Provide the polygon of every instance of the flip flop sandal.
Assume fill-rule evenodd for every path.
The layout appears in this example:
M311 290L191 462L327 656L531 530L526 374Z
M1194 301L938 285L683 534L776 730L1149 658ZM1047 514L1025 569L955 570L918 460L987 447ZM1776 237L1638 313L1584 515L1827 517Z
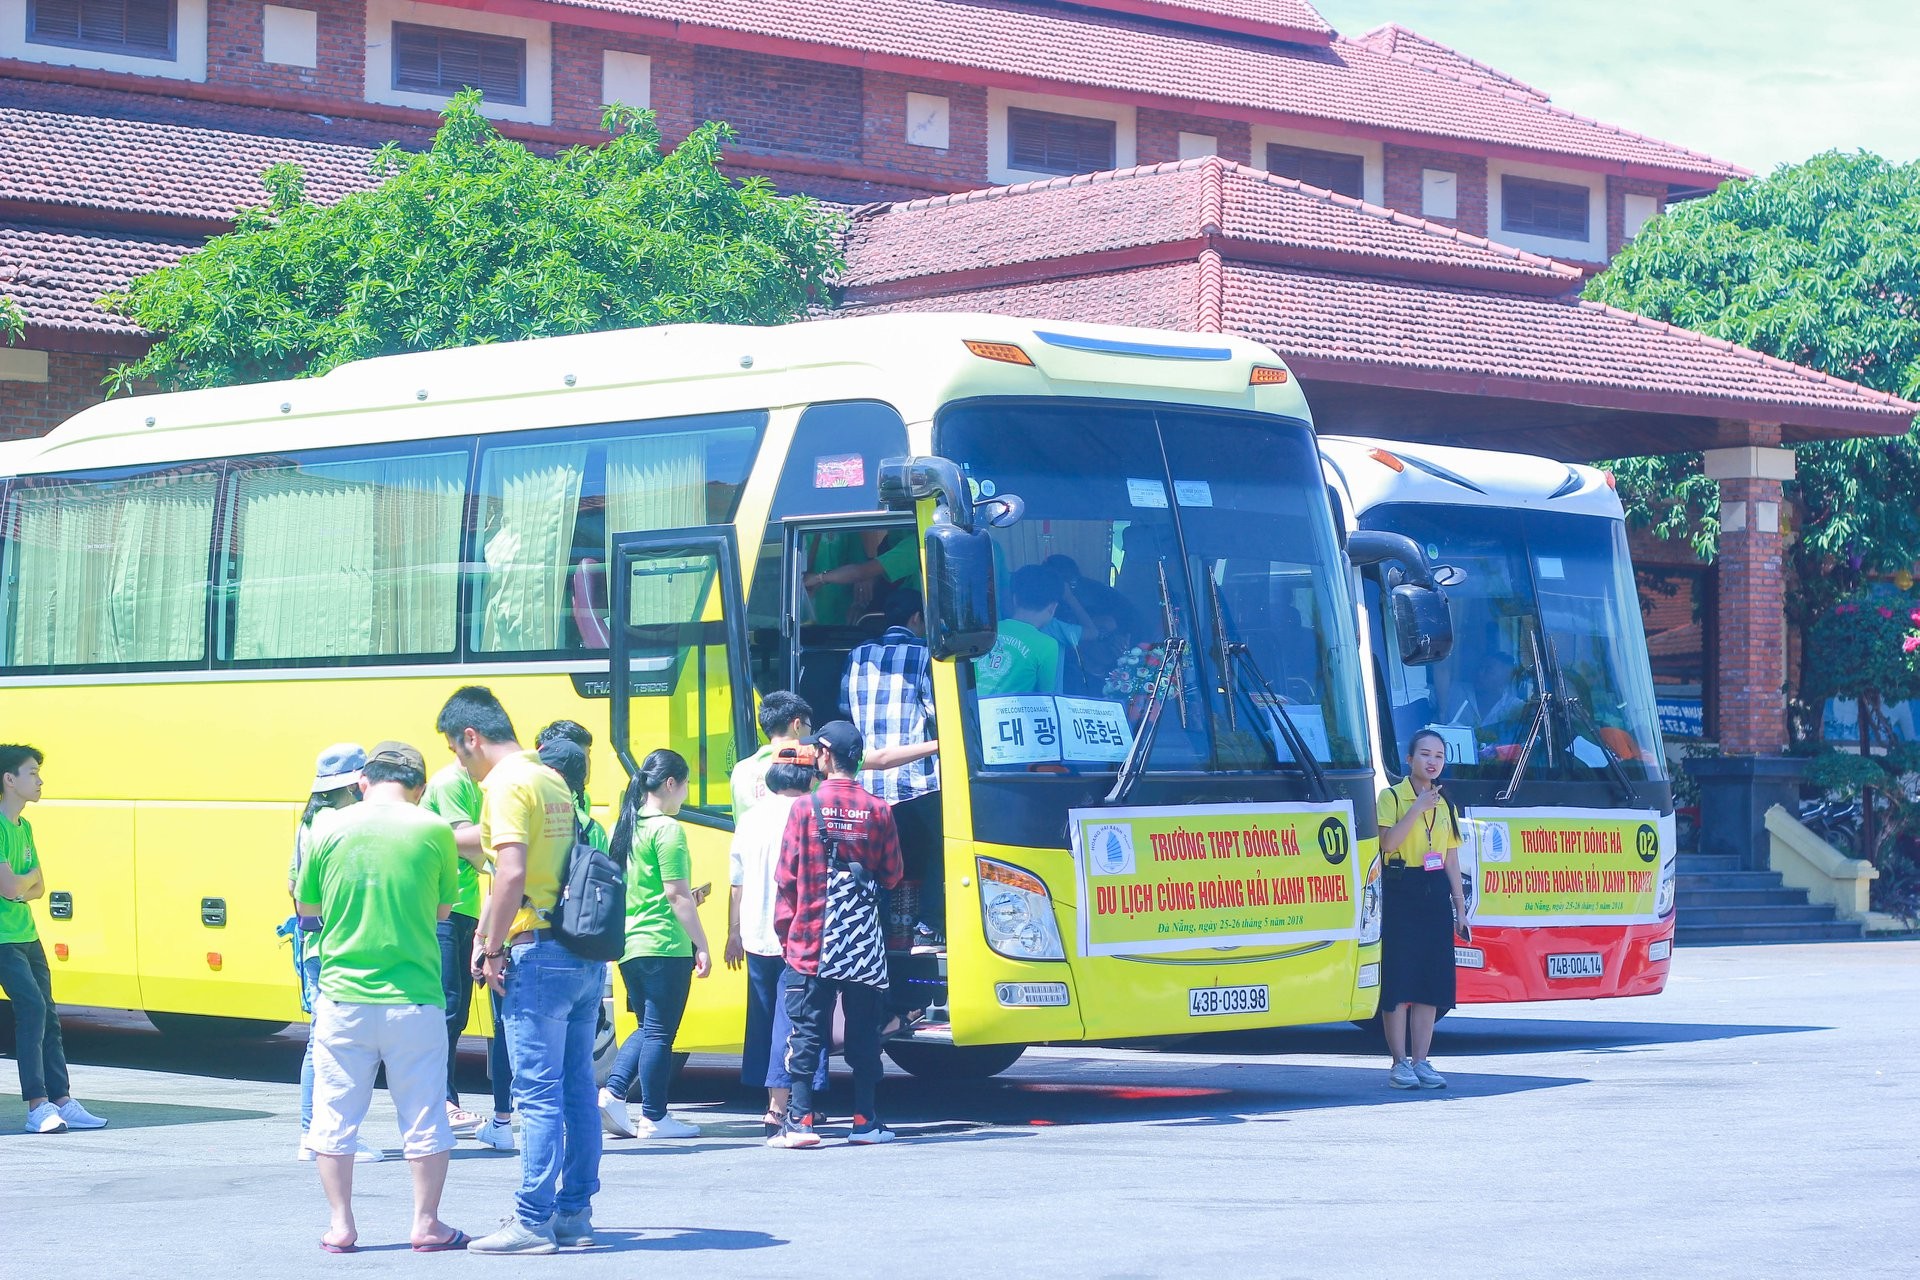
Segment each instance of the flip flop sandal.
M327 1253L339 1255L350 1254L358 1252L357 1243L335 1244L323 1240L318 1243L320 1248Z
M927 1018L927 1010L915 1010L893 1015L880 1028L880 1037L883 1041L894 1038L910 1037L914 1029Z
M459 1136L472 1136L484 1122L484 1116L461 1109L447 1112L449 1127Z
M766 1137L771 1137L780 1132L782 1128L784 1117L779 1113L769 1111L763 1117L763 1125Z
M459 1229L455 1229L452 1236L446 1240L437 1242L417 1243L412 1245L412 1251L419 1253L465 1250L471 1242L471 1237Z

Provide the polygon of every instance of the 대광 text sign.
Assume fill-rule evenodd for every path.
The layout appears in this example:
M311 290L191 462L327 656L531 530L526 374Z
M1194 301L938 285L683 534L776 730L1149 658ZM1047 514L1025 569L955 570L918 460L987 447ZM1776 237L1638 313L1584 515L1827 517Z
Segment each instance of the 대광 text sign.
M1081 953L1089 956L1139 954L1205 948L1327 941L1358 937L1363 868L1354 845L1351 801L1320 804L1102 808L1071 810L1068 826L1080 892L1078 913Z
M1460 856L1463 879L1469 884L1470 918L1474 924L1541 926L1651 923L1657 921L1656 898L1663 855L1671 848L1670 820L1650 810L1471 808L1464 817Z

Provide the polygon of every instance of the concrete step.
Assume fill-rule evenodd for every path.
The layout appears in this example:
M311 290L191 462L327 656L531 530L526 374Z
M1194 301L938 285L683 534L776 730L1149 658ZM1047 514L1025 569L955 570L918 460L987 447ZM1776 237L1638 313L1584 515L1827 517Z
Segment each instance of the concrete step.
M1679 874L1717 872L1731 872L1743 870L1739 855L1727 854L1712 855L1708 854L1689 853L1679 855L1676 860L1676 869Z
M1676 944L1681 947L1723 944L1789 943L1840 940L1858 940L1864 935L1861 922L1828 921L1814 923L1704 925L1692 928L1681 922L1676 931Z
M1682 887L1677 891L1677 905L1683 913L1696 908L1794 906L1804 905L1808 900L1805 890L1780 887L1725 889L1701 889Z
M1683 907L1678 910L1678 925L1682 929L1699 926L1768 925L1798 923L1820 923L1833 921L1835 917L1832 906L1807 903L1803 894L1798 904L1767 905Z
M1782 878L1778 872L1740 871L1719 871L1706 873L1680 873L1675 881L1678 892L1699 891L1752 890L1782 888Z

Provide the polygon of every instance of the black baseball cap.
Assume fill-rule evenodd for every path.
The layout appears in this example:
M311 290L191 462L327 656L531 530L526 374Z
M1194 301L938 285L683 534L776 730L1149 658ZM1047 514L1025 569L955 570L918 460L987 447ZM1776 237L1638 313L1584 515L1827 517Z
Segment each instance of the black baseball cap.
M821 727L814 736L813 742L832 754L836 763L843 768L857 765L864 755L864 739L859 729L850 721L835 720Z

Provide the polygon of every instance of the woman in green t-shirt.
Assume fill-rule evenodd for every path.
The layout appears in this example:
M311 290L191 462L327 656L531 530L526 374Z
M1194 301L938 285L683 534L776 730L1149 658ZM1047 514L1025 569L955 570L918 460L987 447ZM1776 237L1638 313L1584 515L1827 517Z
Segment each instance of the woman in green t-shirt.
M698 1127L667 1115L667 1094L673 1068L673 1045L695 976L705 978L710 970L709 948L697 909L708 888L690 889L690 856L685 833L675 817L687 797L689 765L679 753L661 748L647 755L628 790L613 839L612 856L626 866L626 948L620 969L639 1028L623 1043L599 1101L604 1129L615 1136L670 1138L699 1136ZM641 1117L636 1123L627 1106L636 1082L641 1093Z

